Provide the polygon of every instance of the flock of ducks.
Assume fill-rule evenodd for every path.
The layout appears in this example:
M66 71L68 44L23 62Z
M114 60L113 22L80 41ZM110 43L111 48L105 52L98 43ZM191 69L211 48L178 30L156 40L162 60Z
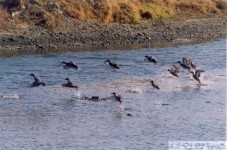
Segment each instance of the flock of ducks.
M198 70L197 71L196 66L193 62L192 59L189 59L183 56L182 61L177 61L178 64L180 64L180 66L177 66L176 64L172 66L173 67L167 70L172 76L179 77L180 67L181 67L184 69L188 70L189 73L191 73L193 78L201 85L200 76L202 72L206 72L203 70ZM33 74L29 74L34 78L34 82L31 85L31 87L37 87L41 85L44 86L48 85L44 82L45 81L40 80L32 73ZM63 68L66 69L72 68L73 69L77 70L78 68L78 66L74 63L71 61L67 62L63 61L62 64L64 64ZM67 83L63 84L62 83L62 87L69 88L75 88L77 91L79 87L71 82L69 78L66 78ZM117 63L112 62L108 59L104 62L106 63L114 69L120 69L119 65L115 64ZM84 97L80 99L97 101L102 100L106 100L104 99L100 99L99 96L94 96L90 97ZM145 58L148 61L156 65L159 62L152 56L150 56L146 55ZM122 103L122 97L114 92L113 91L112 95L116 101ZM160 90L160 88L153 80L149 81L151 82L152 87L158 90ZM195 72L191 71L194 70L195 70Z

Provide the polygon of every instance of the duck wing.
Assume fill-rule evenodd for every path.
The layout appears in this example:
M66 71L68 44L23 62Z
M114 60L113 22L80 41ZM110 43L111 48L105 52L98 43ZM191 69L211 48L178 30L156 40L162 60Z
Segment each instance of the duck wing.
M39 85L47 86L46 85L46 83L42 81L39 81Z
M188 64L188 59L185 57L182 58L182 63L184 64Z
M196 77L200 77L200 75L202 72L206 72L203 70L196 70L195 75Z

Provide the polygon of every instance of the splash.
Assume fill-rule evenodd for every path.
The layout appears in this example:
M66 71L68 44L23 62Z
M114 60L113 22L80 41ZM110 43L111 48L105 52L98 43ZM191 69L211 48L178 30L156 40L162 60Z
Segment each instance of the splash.
M76 93L75 92L73 97L77 99L81 99L81 93L82 92L78 91Z
M126 90L126 92L131 93L139 93L139 94L143 93L143 90L140 88L131 88L133 89Z
M15 94L7 94L9 95L4 95L0 96L0 98L5 99L13 100L17 100L21 97L19 95Z

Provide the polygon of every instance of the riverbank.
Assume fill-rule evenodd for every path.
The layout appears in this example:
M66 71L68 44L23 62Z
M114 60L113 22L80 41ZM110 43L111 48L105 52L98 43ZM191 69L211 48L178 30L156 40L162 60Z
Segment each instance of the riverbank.
M20 51L21 49L32 50L32 51L50 49L66 49L103 46L117 46L144 45L160 43L187 43L201 41L213 40L226 37L226 32L227 20L225 15L202 16L191 16L189 17L185 16L180 16L170 19L161 20L155 23L147 22L140 24L126 24L112 23L107 25L93 21L80 21L70 18L62 18L64 23L53 29L49 29L38 26L26 26L26 24L18 24L16 28L12 29L2 30L0 32L0 51Z

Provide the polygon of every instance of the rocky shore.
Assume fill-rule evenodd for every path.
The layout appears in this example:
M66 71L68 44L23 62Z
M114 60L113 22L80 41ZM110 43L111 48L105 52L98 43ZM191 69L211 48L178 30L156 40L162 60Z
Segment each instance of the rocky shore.
M153 23L145 22L141 24L112 24L106 25L98 23L94 21L85 22L81 21L76 21L70 18L65 18L64 23L53 29L49 29L38 26L28 26L20 23L17 28L4 30L0 30L0 51L19 51L24 49L34 51L49 49L60 49L71 48L88 47L103 46L144 45L148 43L154 44L157 43L186 43L198 41L212 40L226 37L227 18L223 15L223 16L195 17L186 17L188 16L174 18L167 20L163 20Z

